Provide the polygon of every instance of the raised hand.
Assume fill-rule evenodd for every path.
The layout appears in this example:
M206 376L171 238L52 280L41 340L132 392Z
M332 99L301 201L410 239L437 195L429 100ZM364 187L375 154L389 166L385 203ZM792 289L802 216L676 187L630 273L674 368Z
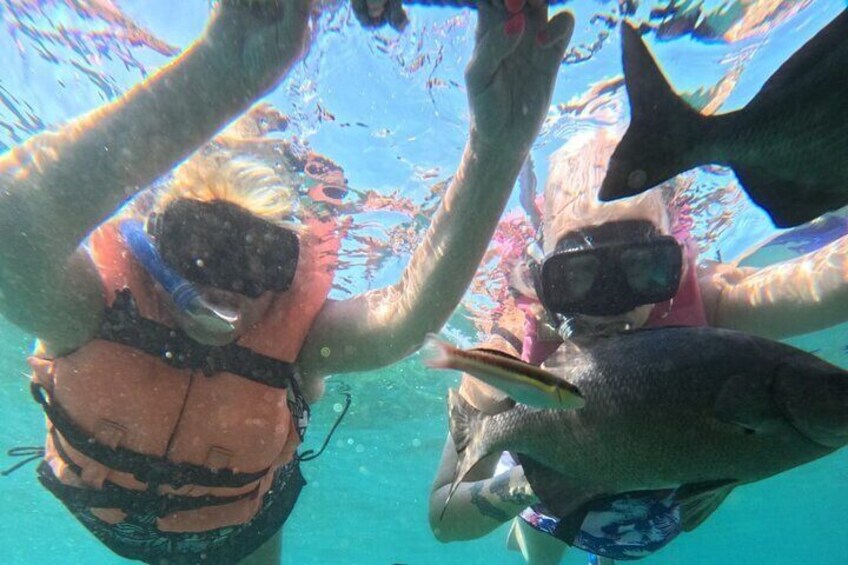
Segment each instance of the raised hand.
M466 70L466 79L472 124L471 136L474 142L501 150L528 151L536 137L550 105L554 82L574 27L574 17L568 12L561 12L548 21L548 8L545 0L479 0L478 5L478 19L475 50Z
M401 0L352 0L352 5L354 13L359 21L363 26L368 28L379 27L387 23L393 28L401 32L408 23L408 18L403 8Z

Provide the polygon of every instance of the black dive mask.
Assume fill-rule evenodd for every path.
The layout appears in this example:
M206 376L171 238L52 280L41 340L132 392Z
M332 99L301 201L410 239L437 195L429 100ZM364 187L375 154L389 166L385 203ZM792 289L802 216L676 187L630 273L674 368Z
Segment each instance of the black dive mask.
M682 270L682 248L672 236L660 235L651 222L639 220L627 220L608 223L568 233L560 239L554 251L544 259L536 281L537 293L544 306L553 313L562 315L579 314L594 316L611 316L623 314L641 305L657 303L671 299L678 292Z
M299 258L299 240L294 232L261 219L232 203L219 200L204 202L188 199L178 199L168 205L162 214L151 217L148 228L165 263L191 282L256 298L267 291L282 292L291 287Z

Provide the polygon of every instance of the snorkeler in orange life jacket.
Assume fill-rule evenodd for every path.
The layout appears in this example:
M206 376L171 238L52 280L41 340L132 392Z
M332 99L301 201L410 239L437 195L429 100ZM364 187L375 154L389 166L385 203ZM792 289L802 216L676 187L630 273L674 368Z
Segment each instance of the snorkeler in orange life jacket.
M139 219L118 219L100 227L90 240L91 253L110 301L96 338L69 354L53 358L34 356L33 394L45 409L50 425L45 462L39 469L39 479L88 527L121 556L142 559L155 540L111 534L101 523L153 523L159 532L195 532L211 538L219 528L253 526L242 535L230 535L226 544L211 540L207 554L223 559L249 553L281 527L304 484L294 455L308 421L308 405L299 390L296 360L299 348L329 291L339 242L336 234L322 241L309 232L302 239L291 230L264 220L229 202L176 199L144 225ZM244 332L238 310L205 298L201 287L232 291L253 300L269 292L273 302L263 317ZM181 315L206 334L227 335L243 330L234 343L207 345L192 339L174 320ZM157 285L166 292L175 309L163 301ZM318 226L315 219L306 221L306 229Z
M308 0L282 2L219 1L203 36L169 64L118 99L55 131L38 135L0 156L0 235L0 314L41 341L33 365L32 393L48 415L48 440L39 478L101 542L121 555L150 562L280 562L282 551L280 528L302 485L295 455L307 414L306 403L320 399L326 375L382 368L409 355L448 319L468 287L548 109L557 72L573 28L571 14L561 13L548 20L546 5L518 0L509 6L480 2L475 50L466 75L472 126L458 167L433 218L396 283L339 300L328 299L342 228L321 214L300 214L290 158L277 169L210 141L216 132L274 87L305 50L313 4ZM154 203L156 217L110 218L126 199L163 178ZM537 63L531 67L517 63L530 58ZM334 189L320 194L333 200Z

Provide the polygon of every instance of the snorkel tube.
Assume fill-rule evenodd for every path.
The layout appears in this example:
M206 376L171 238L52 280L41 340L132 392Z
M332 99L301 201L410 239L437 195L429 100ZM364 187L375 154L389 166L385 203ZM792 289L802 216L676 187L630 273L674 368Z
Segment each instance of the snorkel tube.
M221 334L232 332L236 329L240 314L210 304L202 297L194 285L169 267L163 260L155 245L146 231L142 222L136 219L128 219L120 223L120 232L128 246L129 251L153 279L163 287L179 310L210 332Z

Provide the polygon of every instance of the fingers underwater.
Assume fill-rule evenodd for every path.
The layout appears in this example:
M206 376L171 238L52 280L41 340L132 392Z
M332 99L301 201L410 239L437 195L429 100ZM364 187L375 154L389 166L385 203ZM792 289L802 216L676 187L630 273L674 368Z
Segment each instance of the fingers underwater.
M523 8L527 0L505 0L504 4L507 11L513 14L520 12Z
M504 22L505 15L502 11L496 20L483 12L495 9L485 3L480 4L485 7L480 9L481 13L478 20L478 34L483 33L479 37L473 54L466 71L466 78L470 91L477 91L482 89L491 82L491 78L499 68L503 60L511 54L517 47L523 35L525 24L525 18L523 13L516 14Z
M569 44L575 27L575 20L573 14L567 11L562 11L549 20L546 27L537 34L537 40L542 47L551 47L562 41L563 50ZM543 33L545 37L540 37Z
M536 42L540 48L535 50L534 56L539 62L540 66L555 73L562 61L567 47L571 40L575 26L574 16L569 12L565 11L557 14L536 34Z

